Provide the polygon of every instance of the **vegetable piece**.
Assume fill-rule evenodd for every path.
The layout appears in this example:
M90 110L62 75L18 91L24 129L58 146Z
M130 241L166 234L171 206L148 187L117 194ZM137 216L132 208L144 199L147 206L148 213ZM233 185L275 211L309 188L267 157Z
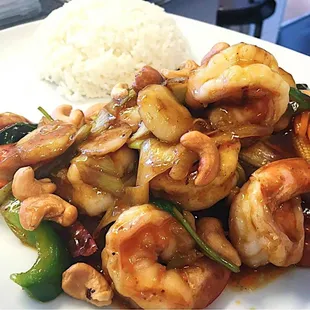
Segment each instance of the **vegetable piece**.
M296 152L298 155L298 156L303 158L308 162L310 162L310 142L308 138L299 136L297 135L293 135L292 139L294 148L295 148Z
M129 147L133 149L140 149L144 141L149 138L154 137L151 132L147 128L144 124L145 123L141 122L140 125L139 129L137 130L127 142Z
M237 184L240 188L247 180L247 179L245 171L241 164L238 161L236 172L238 180Z
M290 102L290 106L291 112L292 114L296 114L301 112L303 111L310 110L310 96L307 95L296 88L290 87L290 93L289 91L290 96L290 100L293 102Z
M39 106L38 109L43 115L47 120L51 122L55 120L49 115L49 114L43 107Z
M146 127L159 139L163 141L172 143L175 142L177 143L182 135L190 129L193 123L192 117L189 111L182 105L178 102L172 93L167 87L159 85L149 85L139 92L137 102L142 120Z
M187 90L187 88L188 78L184 77L180 77L176 78L168 79L166 85L172 92L178 101L180 103L184 104L185 102L185 98Z
M310 139L309 141L310 134L310 130L309 121L310 111L305 111L295 116L294 123L294 130L292 136L292 142L298 156L303 158L309 162L310 162Z
M75 163L78 164L80 163L97 170L110 175L119 177L121 176L118 170L113 161L109 155L107 155L101 158L100 157L96 158L95 158L82 154L77 157L74 158L71 163Z
M69 237L69 249L73 257L84 256L89 256L95 253L98 249L97 245L95 241L91 235L83 225L78 221L77 221L69 227L67 231L68 231Z
M104 130L108 129L109 126L114 122L116 118L105 109L103 108L98 114L92 125L91 133L96 134L97 134Z
M148 139L144 141L141 147L137 178L137 185L142 185L149 182L156 176L164 172L172 167L177 158L177 153L175 152L176 146L168 144L161 142L156 139Z
M5 186L8 182L7 180L0 179L0 189Z
M102 229L112 223L116 221L123 212L131 207L148 203L149 199L149 183L145 183L144 185L140 186L125 187L125 192L121 199L118 200L113 206L108 209L100 221L93 234L94 238L97 239Z
M93 186L103 191L108 192L116 196L117 196L123 191L124 185L121 179L117 177L104 173L80 163L76 165L80 173L82 179L85 183Z
M168 201L160 199L151 199L151 203L152 203L159 208L167 212L173 216L188 232L191 236L196 242L203 254L207 256L211 259L221 264L233 272L236 273L240 271L239 267L223 258L207 245L201 239L194 230L178 209L174 204Z
M6 200L11 193L12 191L12 182L7 183L4 187L0 188L0 205L2 205Z
M239 158L243 161L253 166L258 168L263 166L271 162L282 159L286 157L282 154L274 149L271 148L263 142L261 141L260 141L247 148L243 148L239 154Z
M105 156L108 153L117 151L119 149L125 144L132 133L131 127L126 124L122 124L118 127L114 128L103 131L99 136L92 137L80 145L79 150L84 154L99 157Z
M4 128L0 130L0 145L7 144L15 143L25 136L30 132L37 128L37 124L20 123L16 123L16 124L11 125Z
M108 209L100 221L93 234L94 238L97 240L100 235L100 232L106 227L110 224L116 221L118 218L124 211L129 209L130 207L128 204L124 205L119 205L117 202L117 205L115 205L109 208Z
M51 223L45 222L41 223L39 227L34 231L28 231L23 229L19 221L19 212L20 202L14 198L10 198L5 204L2 209L1 212L7 224L14 234L24 243L37 249L38 253L38 257L35 263L28 271L21 273L11 275L11 279L25 290L29 296L43 302L49 301L55 299L62 291L61 285L62 279L62 273L70 266L70 257L68 252L61 240L52 227Z
M297 89L300 90L309 90L309 88L307 84L296 84Z

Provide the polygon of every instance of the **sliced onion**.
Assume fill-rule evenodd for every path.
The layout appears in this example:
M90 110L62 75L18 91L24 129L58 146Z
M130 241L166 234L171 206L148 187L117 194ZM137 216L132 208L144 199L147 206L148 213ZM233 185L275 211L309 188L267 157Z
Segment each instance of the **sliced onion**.
M104 131L100 133L100 135L89 137L85 142L80 145L79 150L84 154L92 156L101 157L106 155L109 153L114 152L121 148L127 141L131 135L132 131L129 125L125 124L122 124L118 127L109 129Z
M76 164L81 175L82 180L87 184L91 185L105 192L108 192L116 196L119 196L122 192L124 188L124 185L121 179L111 175L104 173L80 163Z
M113 122L115 119L115 117L111 114L104 108L102 108L102 109L98 114L98 115L94 121L92 126L91 133L96 134L102 131L107 129Z
M134 106L134 107L127 108L123 110L120 112L118 117L120 122L128 124L131 128L132 128L133 132L139 129L139 125L141 121L141 118L139 113L138 106Z
M269 136L273 133L273 128L271 127L262 126L258 125L242 125L244 126L236 127L227 127L219 129L213 131L208 133L208 136L213 139L217 146L227 142L232 141L235 139L242 139L254 137L264 137Z
M175 151L176 146L174 145L163 143L156 139L147 139L142 145L140 152L140 156L138 170L137 181L137 185L142 185L149 182L151 180L156 176L164 172L172 167L174 163L177 158L177 154Z
M131 206L141 205L144 204L148 203L149 199L149 183L146 183L140 186L130 187L126 187L125 190L125 194L122 200Z
M258 141L258 142L251 146L247 148L241 150L239 157L241 160L253 166L258 168L263 166L271 162L285 158L283 156L283 155L278 152L274 149L271 148L261 141Z
M263 137L271 135L273 131L273 128L271 127L256 125L244 125L244 126L233 128L232 127L231 132L235 137L239 138L258 137Z
M112 208L109 208L101 220L94 233L94 237L97 238L103 228L112 223L116 221L121 214L123 212L133 206L144 204L149 202L149 183L145 183L145 184L141 186L131 187L126 187L124 196L120 199L118 201Z
M244 169L240 163L238 162L236 171L238 180L237 183L238 186L241 187L242 187L242 186L247 180L246 174Z
M120 215L122 213L126 210L130 208L129 207L128 205L119 205L117 202L116 205L108 209L104 215L100 222L96 228L93 234L94 238L96 239L98 238L101 231L103 229L110 224L116 221Z
M90 156L84 155L86 154L82 154L72 160L72 163L79 163L87 165L89 167L105 173L109 174L113 176L120 177L120 175L113 161L109 155L107 155L103 157L94 158Z
M132 143L145 137L149 136L152 133L147 128L143 122L141 122L140 125L139 129L136 131L128 141L128 143Z

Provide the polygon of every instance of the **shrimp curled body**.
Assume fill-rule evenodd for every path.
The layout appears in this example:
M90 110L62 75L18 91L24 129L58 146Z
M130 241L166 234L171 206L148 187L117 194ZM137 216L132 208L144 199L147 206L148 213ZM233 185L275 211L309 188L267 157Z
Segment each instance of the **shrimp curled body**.
M211 58L199 68L192 73L189 79L186 100L189 106L193 108L201 108L216 103L221 104L219 109L217 106L210 117L214 122L224 122L227 126L231 123L257 123L257 117L260 123L269 126L273 126L285 112L289 101L289 85L281 73L276 60L270 53L258 47L244 43L240 43L226 48L222 47L216 52L210 54ZM223 108L229 112L229 116L222 112L220 108ZM236 101L240 104L235 106Z
M304 244L304 230L303 223L304 219L298 195L305 193L310 191L310 165L304 160L300 158L293 158L276 161L259 169L251 176L249 181L243 186L240 192L234 199L230 212L230 236L232 243L237 250L241 258L242 262L251 267L256 267L264 265L270 262L275 265L285 267L299 262L302 256Z
M177 308L182 309L203 308L213 301L225 287L230 273L227 269L205 257L200 258L188 266L181 268L168 269L157 261L158 257L162 262L167 262L180 253L187 253L190 249L194 249L194 244L192 239L179 223L169 214L156 208L152 205L147 204L130 208L121 215L110 229L106 237L106 246L102 253L103 268L107 271L114 283L116 290L122 295L129 298L138 306L144 308L162 309Z

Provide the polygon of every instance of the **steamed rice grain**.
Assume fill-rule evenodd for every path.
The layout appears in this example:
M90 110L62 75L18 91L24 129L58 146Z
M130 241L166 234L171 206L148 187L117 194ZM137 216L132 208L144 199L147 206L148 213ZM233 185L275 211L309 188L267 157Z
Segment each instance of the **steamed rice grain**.
M158 69L165 68L173 69L178 67L182 61L188 59L190 55L188 45L172 17L164 12L162 8L141 0L74 0L49 15L41 25L39 31L39 45L41 61L39 65L41 78L57 84L59 91L69 99L79 99L83 96L90 98L104 97L109 94L113 86L119 82L131 83L135 72L146 64Z

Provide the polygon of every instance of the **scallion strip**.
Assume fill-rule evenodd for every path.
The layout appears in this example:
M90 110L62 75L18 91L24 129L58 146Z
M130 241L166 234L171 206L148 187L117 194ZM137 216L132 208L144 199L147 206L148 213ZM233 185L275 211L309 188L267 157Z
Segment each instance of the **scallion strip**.
M165 211L172 215L187 231L195 241L199 247L202 253L207 256L211 259L221 264L233 272L236 273L241 272L238 266L230 262L222 257L206 244L197 234L175 205L169 201L160 199L152 199L151 202L160 209Z
M38 109L48 121L54 121L54 120L51 116L43 107L39 106Z

